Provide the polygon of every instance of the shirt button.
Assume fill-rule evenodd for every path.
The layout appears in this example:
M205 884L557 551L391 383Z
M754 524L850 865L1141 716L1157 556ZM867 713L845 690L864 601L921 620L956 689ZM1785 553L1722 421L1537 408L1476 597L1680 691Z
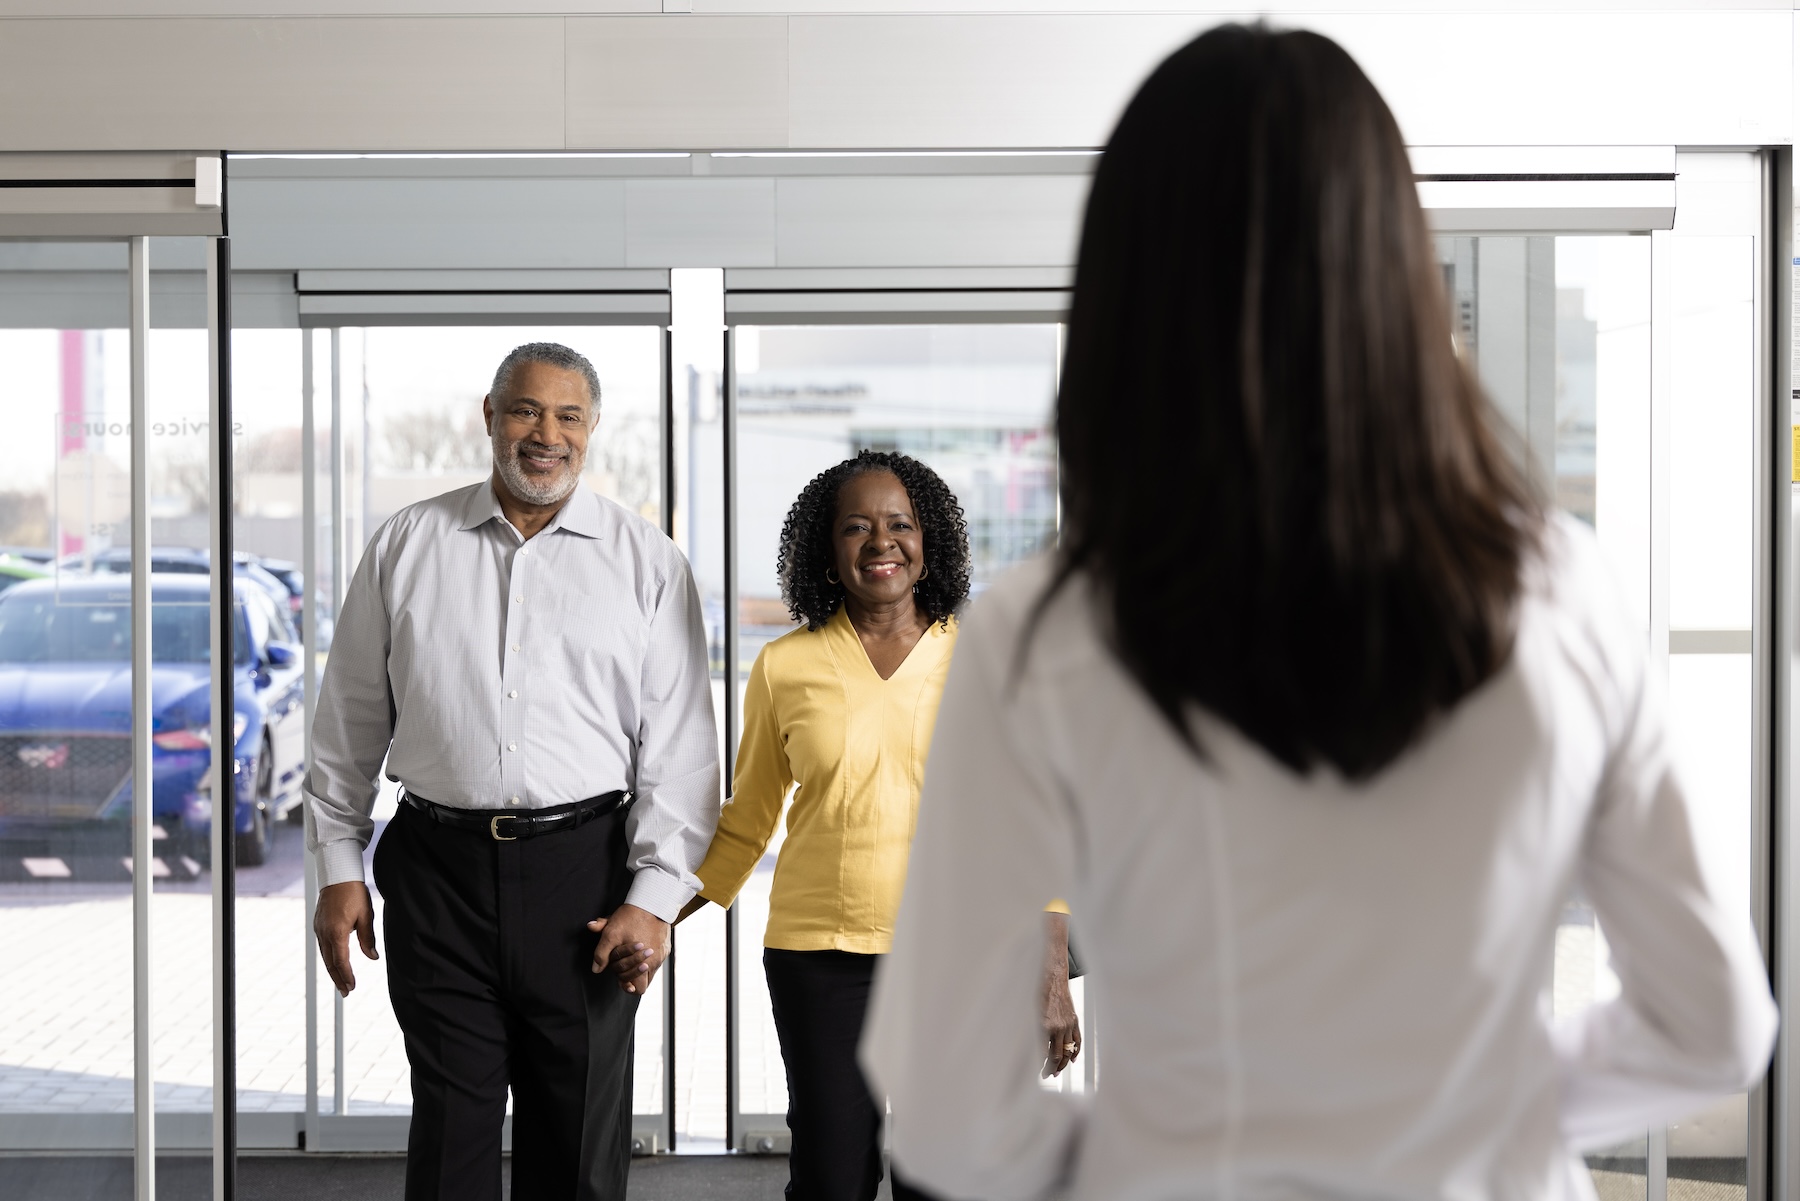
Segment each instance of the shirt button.
M513 796L508 799L508 805L518 805L521 799L517 796Z
M518 652L523 648L518 644L513 644L510 649L514 652Z
M519 696L517 690L513 690L508 692L509 699L515 699Z
M528 546L522 548L522 554L529 555L531 552L531 548Z
M508 744L507 751L517 751L517 746L516 742Z
M515 603L522 603L524 598L522 594L515 596Z

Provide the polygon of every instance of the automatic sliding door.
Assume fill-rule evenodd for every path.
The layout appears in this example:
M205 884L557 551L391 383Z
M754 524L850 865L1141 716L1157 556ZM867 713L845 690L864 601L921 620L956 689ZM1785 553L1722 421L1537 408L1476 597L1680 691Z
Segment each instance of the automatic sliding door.
M1759 165L1752 154L1683 154L1681 203L1674 230L1652 236L1439 238L1439 253L1459 342L1548 497L1592 526L1619 570L1658 669L1666 672L1672 735L1706 849L1746 910L1759 915L1763 902L1754 865L1767 846L1766 822L1756 802L1753 642L1756 316L1754 304ZM1739 1095L1668 1129L1588 1158L1600 1194L1608 1198L1743 1197L1749 1175L1750 1098ZM1568 903L1556 937L1552 1009L1563 1015L1616 994L1618 983L1608 965L1604 929L1579 895Z
M656 524L663 525L663 332L649 325L552 328L501 326L372 327L311 331L317 568L310 591L317 618L318 670L328 661L331 620L344 586L355 572L367 539L382 522L406 505L489 478L492 450L481 416L481 401L504 354L524 341L561 341L592 359L602 383L601 420L590 444L585 484ZM388 999L384 959L371 961L354 955L357 989L339 1001L322 972L315 972L319 1139L316 1149L402 1149L413 1102L403 1040ZM660 1132L664 1104L662 988L658 983L639 1006L634 1105L648 1133ZM296 889L280 990L297 1009L306 996L305 965L291 950L304 921ZM369 854L398 806L398 783L384 778L374 812L376 832ZM298 828L283 861L297 882L303 869ZM376 907L378 941L382 938L380 894L365 866ZM297 416L288 437L297 448L302 440ZM239 468L247 491L255 477Z
M128 378L115 367L127 340L125 246L115 243L87 248L112 268L83 281L96 313L58 312L54 297L34 296L38 310L69 325L92 320L113 328L8 328L0 331L0 351L15 434L0 449L0 544L0 680L11 699L0 711L0 990L9 1000L0 1010L0 1145L8 1149L132 1147L133 1096L132 900L129 868L130 773L129 600L125 577L116 575L104 609L60 605L57 553L81 552L129 526ZM51 659L41 638L21 638L29 626L75 635L107 659L66 665ZM93 1197L122 1198L131 1195L130 1169L96 1160L88 1186ZM80 715L78 672L110 681L106 718ZM21 272L6 280L19 293L37 290ZM196 1083L210 1080L209 1040Z
M1680 203L1675 228L1656 242L1661 396L1667 396L1665 423L1658 428L1667 450L1667 659L1671 716L1706 852L1713 856L1738 905L1764 916L1766 898L1756 862L1768 853L1767 813L1758 796L1769 782L1755 766L1758 720L1768 721L1769 710L1757 702L1754 647L1771 632L1755 631L1756 535L1758 314L1754 300L1759 257L1760 165L1754 153L1680 154ZM1682 1201L1745 1196L1750 1175L1751 1115L1763 1112L1746 1094L1710 1107L1666 1131L1668 1198Z
M1483 237L1440 238L1438 243L1459 351L1475 372L1542 496L1593 528L1614 562L1625 574L1627 591L1647 639L1651 616L1651 240L1647 237ZM1608 964L1604 935L1585 899L1577 895L1566 904L1556 933L1549 1008L1556 1017L1565 1017L1616 994L1619 986ZM1647 1136L1587 1157L1596 1188L1607 1201L1647 1197L1650 1147Z
M1056 527L1056 451L1050 424L1058 369L1059 329L1055 324L942 324L938 325L736 326L735 357L738 660L734 683L740 714L744 682L761 646L796 627L783 604L776 568L782 525L790 505L813 476L863 449L903 452L935 468L960 501L968 525L977 594L1011 565L1051 545ZM786 1082L761 962L771 885L784 839L780 829L738 900L736 1068L738 1085L735 1149L756 1153L786 1150ZM1079 1067L1067 1073L1069 1087L1078 1087L1084 1075Z
M214 1071L209 692L213 635L209 594L209 339L194 287L209 244L201 239L156 239L149 243L146 421L135 425L125 243L60 244L0 258L0 365L5 368L12 433L0 450L0 942L0 1149L86 1153L130 1150L134 1143L133 877L141 870L149 877L150 1006L157 1147L202 1149L210 1145ZM149 559L152 673L149 712L136 713L132 696L133 558ZM151 854L141 865L131 846L133 718L150 723ZM126 1196L133 1189L130 1159L93 1159L87 1195ZM131 486L133 432L146 443L149 509L136 513ZM133 546L133 515L147 517L151 545Z

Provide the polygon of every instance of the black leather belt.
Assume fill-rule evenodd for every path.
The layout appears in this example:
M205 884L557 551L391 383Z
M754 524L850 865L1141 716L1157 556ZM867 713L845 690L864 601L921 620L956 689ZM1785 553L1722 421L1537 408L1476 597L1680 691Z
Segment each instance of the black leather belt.
M528 810L467 809L442 805L402 789L400 796L402 801L436 823L484 834L499 842L518 840L575 828L628 806L633 798L631 792L620 790L564 805Z

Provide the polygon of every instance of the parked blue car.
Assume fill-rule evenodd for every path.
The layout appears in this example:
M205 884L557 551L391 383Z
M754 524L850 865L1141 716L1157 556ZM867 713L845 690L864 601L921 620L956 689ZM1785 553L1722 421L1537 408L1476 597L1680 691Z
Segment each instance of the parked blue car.
M87 840L112 844L127 831L132 808L129 582L117 575L25 582L0 595L0 841L44 844L43 852ZM271 823L298 804L303 762L303 685L300 649L287 613L258 585L240 577L234 581L236 628L234 759L238 863L249 866L265 861ZM209 785L211 613L207 577L157 574L152 576L153 812L176 852L206 862L212 816L212 791Z

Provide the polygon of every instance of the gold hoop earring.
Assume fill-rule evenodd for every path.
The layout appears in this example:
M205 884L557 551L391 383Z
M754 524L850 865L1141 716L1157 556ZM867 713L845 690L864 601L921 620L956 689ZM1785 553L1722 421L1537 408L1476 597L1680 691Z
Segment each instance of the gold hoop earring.
M921 571L919 578L921 581L928 577L929 573L929 567L927 564Z
M836 576L834 568L828 568L824 576L830 584L837 585L841 584L841 580Z

